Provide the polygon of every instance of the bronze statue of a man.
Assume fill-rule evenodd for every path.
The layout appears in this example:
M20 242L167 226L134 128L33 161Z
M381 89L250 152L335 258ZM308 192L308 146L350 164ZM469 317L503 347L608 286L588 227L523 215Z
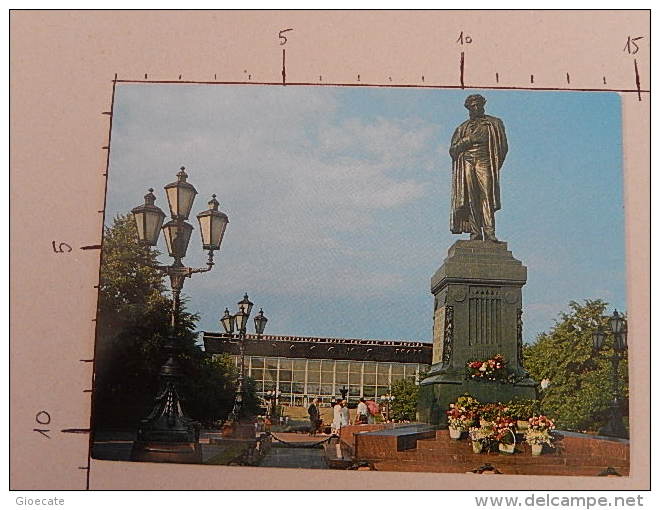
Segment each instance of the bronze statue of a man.
M486 100L483 96L476 94L466 97L465 104L470 118L457 127L453 135L449 152L453 161L452 177L451 224L451 233L470 233L470 240L481 240L496 241L494 212L500 209L499 173L508 150L507 141L503 122L498 118L485 114L484 107Z

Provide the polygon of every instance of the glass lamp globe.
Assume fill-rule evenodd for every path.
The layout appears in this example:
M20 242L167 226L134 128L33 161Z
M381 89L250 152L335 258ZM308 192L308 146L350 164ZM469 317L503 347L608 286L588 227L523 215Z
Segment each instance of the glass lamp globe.
M137 230L139 244L146 246L156 246L160 232L165 216L162 210L158 207L154 205L156 198L153 192L153 188L150 188L144 197L145 203L132 209L132 213L134 218Z

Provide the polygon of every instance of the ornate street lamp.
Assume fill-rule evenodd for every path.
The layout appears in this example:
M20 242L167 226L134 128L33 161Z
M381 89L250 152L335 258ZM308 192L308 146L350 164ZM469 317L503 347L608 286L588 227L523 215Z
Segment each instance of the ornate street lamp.
M277 405L277 400L281 393L277 390L269 390L265 392L264 397L268 401L267 408L267 416L269 417L274 416Z
M240 354L239 375L234 405L230 414L228 420L232 426L240 421L242 417L242 408L244 393L245 363L245 339L247 331L247 324L253 307L253 303L249 299L246 292L243 299L237 303L238 307L237 313L232 316L226 308L221 321L227 335L232 336L235 329L238 333ZM268 320L263 314L263 309L254 319L256 332L258 336L262 336L266 323Z
M169 277L172 291L172 305L170 313L170 332L164 346L167 358L160 370L160 390L152 410L148 417L142 420L138 428L138 441L134 448L134 456L167 451L178 453L185 452L180 443L192 444L195 450L199 439L199 424L186 417L181 409L178 382L182 376L178 361L179 345L178 339L181 334L179 326L180 296L185 279L195 274L210 271L213 266L214 251L219 249L228 221L227 215L217 210L218 204L214 195L209 203L210 209L198 215L203 249L208 251L207 267L193 268L184 266L181 261L185 257L193 229L187 222L197 190L187 181L187 175L183 166L177 175L177 181L165 186L172 220L163 225L165 215L161 209L154 205L156 198L151 187L144 198L146 202L132 210L137 229L138 243L148 248L157 245L160 230L163 231L169 255L175 260L169 265L146 264ZM175 443L169 451L166 443ZM148 443L158 443L157 447L151 447Z
M385 403L386 407L386 420L389 421L390 419L390 407L392 403L395 399L395 395L387 394L380 397L381 401Z
M608 323L613 339L613 356L603 357L612 361L612 376L613 398L610 410L610 418L608 422L599 432L601 435L627 438L628 434L624 425L620 404L619 361L623 359L627 351L627 326L625 318L615 310L612 316L608 319ZM593 347L596 354L600 354L603 349L607 333L599 327L593 334Z
M268 319L264 316L263 309L260 309L260 311L258 315L254 318L255 328L256 334L260 337L262 336Z
M147 246L155 246L157 243L161 227L164 221L165 215L161 209L154 205L156 198L153 193L154 189L149 187L148 193L144 196L145 204L135 207L132 211L136 225L138 234L138 241L140 245Z
M235 326L235 320L234 316L230 314L228 308L226 308L223 316L221 319L221 323L227 334L231 336L233 334Z

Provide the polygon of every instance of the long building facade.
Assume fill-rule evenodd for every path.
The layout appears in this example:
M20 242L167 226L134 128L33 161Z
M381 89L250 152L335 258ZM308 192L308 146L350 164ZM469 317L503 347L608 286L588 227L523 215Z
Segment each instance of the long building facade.
M345 389L350 400L362 398L378 398L390 392L392 382L405 378L412 378L419 382L420 373L426 372L430 366L432 355L432 344L420 342L264 335L247 335L245 342L245 362L246 374L256 382L258 393L262 395L269 390L277 390L280 394L279 403L295 406L306 405L313 397L319 397L322 402L328 402L340 395ZM240 363L240 347L238 337L222 333L204 332L203 337L205 350L213 355L229 354L236 364Z

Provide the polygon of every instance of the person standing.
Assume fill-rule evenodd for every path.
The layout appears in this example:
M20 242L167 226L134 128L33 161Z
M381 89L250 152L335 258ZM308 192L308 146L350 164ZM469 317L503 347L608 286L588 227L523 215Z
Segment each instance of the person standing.
M350 416L349 411L348 404L346 400L342 400L341 402L340 411L340 428L346 426L350 425Z
M368 410L368 424L372 424L376 423L376 417L380 412L379 406L375 400L368 400L366 403Z
M338 434L339 430L341 427L341 411L342 407L341 405L341 401L337 401L333 407L333 419L332 423L331 428L333 434Z
M319 398L314 398L308 409L309 418L310 422L310 435L315 435L319 427L320 417Z
M364 398L360 398L357 408L356 412L355 425L364 424L368 424L368 408Z

